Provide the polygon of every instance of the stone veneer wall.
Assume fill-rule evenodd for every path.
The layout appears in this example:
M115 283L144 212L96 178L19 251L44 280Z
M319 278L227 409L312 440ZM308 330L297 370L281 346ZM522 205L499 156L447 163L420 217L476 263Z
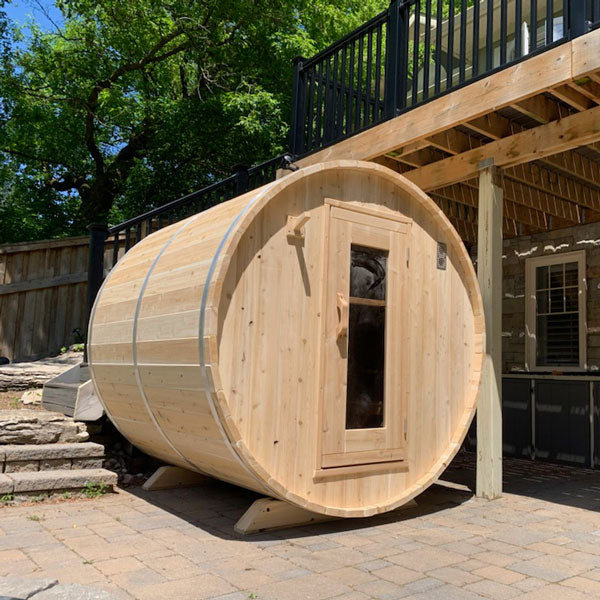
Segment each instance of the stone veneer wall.
M586 250L587 316L587 359L589 370L594 371L600 370L600 223L592 223L540 234L504 240L503 273L503 313L502 317L503 353L503 372L522 371L525 366L525 262L527 258L582 250Z

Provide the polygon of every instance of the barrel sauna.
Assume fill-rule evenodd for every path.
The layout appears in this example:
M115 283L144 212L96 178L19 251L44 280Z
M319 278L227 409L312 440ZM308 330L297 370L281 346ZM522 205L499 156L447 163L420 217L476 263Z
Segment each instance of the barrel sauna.
M150 234L127 253L107 277L91 314L88 354L92 377L106 412L120 432L143 451L176 466L206 474L325 515L356 518L390 510L409 501L433 482L456 454L472 419L480 384L484 335L482 303L473 266L458 234L436 204L410 181L378 164L355 161L333 161L298 170L270 184Z

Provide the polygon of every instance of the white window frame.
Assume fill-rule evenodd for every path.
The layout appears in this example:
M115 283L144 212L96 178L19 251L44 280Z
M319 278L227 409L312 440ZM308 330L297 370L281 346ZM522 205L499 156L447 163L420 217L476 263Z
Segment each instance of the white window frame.
M587 370L587 335L586 302L587 291L585 250L577 251L527 259L525 272L526 294L525 328L526 334L526 370L531 371L554 371L575 372ZM547 366L537 366L536 361L536 349L537 343L536 326L537 322L536 315L536 267L567 263L570 262L578 262L578 299L579 321L579 366L562 366L557 365Z

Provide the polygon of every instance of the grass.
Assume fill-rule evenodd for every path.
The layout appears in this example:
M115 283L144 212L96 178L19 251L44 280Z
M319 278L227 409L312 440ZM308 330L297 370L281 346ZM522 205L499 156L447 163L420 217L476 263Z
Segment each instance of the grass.
M99 483L87 482L84 487L82 491L83 495L88 498L95 498L104 495L108 490L108 486L103 483Z
M36 522L43 521L44 519L45 518L38 515L33 514L27 516L27 519Z
M14 499L14 495L11 493L7 494L5 494L1 496L0 497L0 504L4 504L12 502Z
M31 497L31 502L38 503L43 502L49 498L50 494L46 492L43 493L39 495Z

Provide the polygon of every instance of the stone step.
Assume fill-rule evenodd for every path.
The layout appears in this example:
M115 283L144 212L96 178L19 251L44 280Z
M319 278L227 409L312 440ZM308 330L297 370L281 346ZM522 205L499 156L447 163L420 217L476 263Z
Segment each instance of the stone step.
M104 485L111 489L117 482L117 474L105 469L74 469L70 470L42 471L36 472L20 472L0 474L0 496L12 494L16 497L20 495L35 495L45 492L51 493L56 492L80 490L85 489L89 484Z
M0 445L0 472L8 473L19 472L28 472L81 469L94 469L101 468L104 455L104 447L100 444L89 442L69 443L14 445Z
M78 443L85 442L89 437L85 425L75 421L71 418L59 413L39 410L22 409L18 410L0 410L0 444L4 445L13 444L23 445L57 443Z

